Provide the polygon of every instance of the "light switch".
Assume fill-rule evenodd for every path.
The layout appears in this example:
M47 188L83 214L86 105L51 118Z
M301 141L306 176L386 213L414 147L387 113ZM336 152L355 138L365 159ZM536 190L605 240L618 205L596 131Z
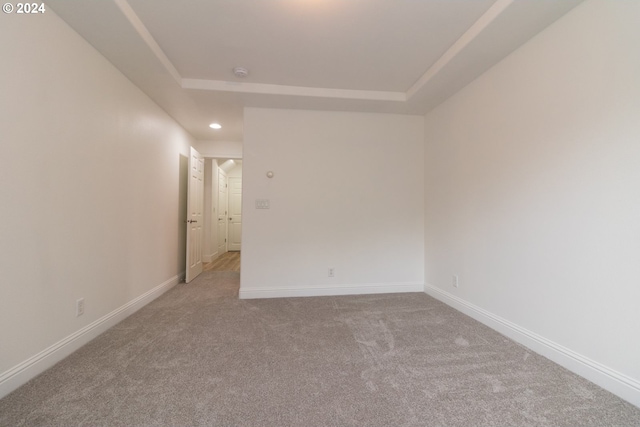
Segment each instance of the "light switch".
M256 199L256 209L270 209L270 200L268 199Z

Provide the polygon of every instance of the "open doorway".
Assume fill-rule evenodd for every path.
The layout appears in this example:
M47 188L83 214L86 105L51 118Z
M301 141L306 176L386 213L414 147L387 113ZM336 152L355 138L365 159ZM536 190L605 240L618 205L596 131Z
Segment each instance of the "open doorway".
M204 248L204 271L240 271L240 261L242 242L242 160L234 159L217 158L207 160L205 168L205 210L207 214L205 232L206 237Z
M240 272L240 251L229 251L219 256L211 262L207 263L203 268L203 271L227 271Z

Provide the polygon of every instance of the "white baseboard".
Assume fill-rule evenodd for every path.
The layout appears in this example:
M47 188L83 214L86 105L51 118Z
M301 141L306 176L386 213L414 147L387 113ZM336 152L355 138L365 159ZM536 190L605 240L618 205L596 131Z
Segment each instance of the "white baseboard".
M155 299L176 285L184 280L184 273L180 273L133 300L61 340L5 372L0 375L0 398L4 397L19 387L46 370L84 345Z
M219 255L218 251L215 252L211 254L209 254L203 255L203 263L209 263L215 260Z
M390 283L377 284L337 285L330 285L307 287L301 287L295 288L291 287L271 288L244 288L241 286L239 293L240 299L251 299L272 298L295 297L328 296L370 294L393 293L423 292L425 284L416 282L404 282L406 283L388 284Z
M623 374L558 344L507 320L487 311L441 289L426 283L425 292L435 298L473 318L519 343L540 354L569 370L585 378L636 406L640 407L640 381Z

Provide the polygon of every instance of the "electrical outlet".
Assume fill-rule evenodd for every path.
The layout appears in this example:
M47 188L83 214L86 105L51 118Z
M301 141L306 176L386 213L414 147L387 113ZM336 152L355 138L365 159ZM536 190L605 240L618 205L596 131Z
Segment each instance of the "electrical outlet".
M452 278L452 286L456 288L458 288L459 284L459 280L458 275L453 275Z
M81 298L76 301L76 317L82 316L84 313L84 307L85 309L84 302L84 298Z
M333 267L329 267L328 270L328 277L334 277L335 275L335 269Z
M270 200L268 199L256 199L255 201L255 205L256 209L270 209Z

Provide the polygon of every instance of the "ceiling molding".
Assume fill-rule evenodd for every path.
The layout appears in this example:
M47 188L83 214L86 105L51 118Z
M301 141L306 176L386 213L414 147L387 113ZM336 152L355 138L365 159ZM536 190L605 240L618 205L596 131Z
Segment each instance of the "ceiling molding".
M501 14L513 3L513 0L498 0L445 52L419 79L418 79L406 93L406 98L409 99L419 91L436 75L454 58L497 18Z
M405 92L374 91L322 88L292 86L268 84L224 81L193 79L182 79L182 87L185 89L190 89L244 93L249 93L269 95L276 95L329 98L362 100L389 101L403 102L407 100Z
M181 84L182 77L148 30L144 24L126 0L114 0L114 2L142 39L178 84Z

